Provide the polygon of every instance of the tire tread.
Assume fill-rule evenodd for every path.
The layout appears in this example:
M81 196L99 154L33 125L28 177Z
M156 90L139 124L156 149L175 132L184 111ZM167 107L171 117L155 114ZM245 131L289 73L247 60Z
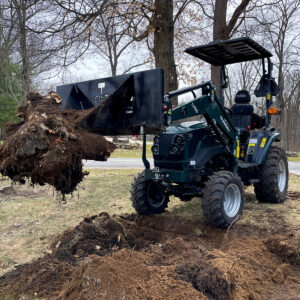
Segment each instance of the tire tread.
M138 214L143 215L147 215L161 213L167 208L168 204L168 196L165 202L159 207L155 208L150 205L147 200L147 191L149 183L149 181L145 179L145 176L144 171L138 174L134 179L133 183L132 183L130 192L131 196L130 198L133 206Z
M239 177L231 172L227 171L219 171L210 176L209 179L205 183L204 191L202 201L202 208L203 214L207 221L214 226L221 228L227 228L231 224L228 219L223 217L223 194L227 185L233 180L237 182L240 186L242 201L241 205L243 210L244 192L243 183Z
M256 197L259 202L272 203L282 203L286 198L286 193L287 187L283 193L279 191L278 184L278 165L280 160L283 159L285 163L287 172L287 184L288 186L288 166L285 151L281 148L277 146L271 146L268 153L266 158L260 170L260 174L259 175L260 179L259 183L254 184L254 189Z

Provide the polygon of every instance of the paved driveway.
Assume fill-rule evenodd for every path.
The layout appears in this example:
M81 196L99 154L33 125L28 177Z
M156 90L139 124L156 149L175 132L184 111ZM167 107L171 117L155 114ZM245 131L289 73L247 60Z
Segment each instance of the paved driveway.
M86 168L120 168L129 169L127 168L133 169L144 168L143 164L142 159L138 158L109 158L107 161L103 162L89 160L85 161L83 161L85 169ZM151 165L153 165L153 159L148 159Z
M289 172L297 175L300 175L300 162L289 162Z

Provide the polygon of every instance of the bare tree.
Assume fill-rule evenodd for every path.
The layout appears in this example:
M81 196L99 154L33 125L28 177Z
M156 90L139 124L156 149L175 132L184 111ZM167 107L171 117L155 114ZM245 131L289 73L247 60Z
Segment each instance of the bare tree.
M33 33L45 38L45 40L55 53L56 59L59 63L55 66L59 66L63 68L71 65L84 55L91 45L91 38L93 30L93 25L96 20L100 16L110 7L115 7L115 1L101 0L83 0L79 1L51 0L42 1L38 0L45 7L38 13L36 18L32 22L28 22L27 28Z
M55 12L55 18L50 16L35 24L31 28L32 32L39 33L48 34L48 38L52 36L57 36L55 43L62 49L59 53L63 53L64 57L62 65L67 66L74 62L83 55L90 48L91 43L97 46L99 51L109 62L113 74L115 74L119 57L124 52L126 48L133 44L133 40L137 42L146 41L155 61L155 67L163 68L165 72L165 77L164 84L166 92L177 88L178 86L174 52L174 26L180 16L186 8L194 0L137 0L111 1L89 0L73 1L55 0L56 7ZM119 24L121 19L124 24ZM140 65L145 62L139 62Z
M28 12L36 3L31 1L19 0L12 0L12 9L14 9L16 13L17 19L17 28L19 36L19 46L22 63L22 67L23 87L25 93L29 92L31 84L30 67L29 55L27 47L28 47L27 37L26 22L28 18Z
M201 0L197 2L200 6L204 15L213 22L213 30L212 34L213 40L225 40L229 39L233 37L238 33L240 35L244 35L249 32L248 28L244 28L240 29L244 25L246 20L254 15L259 15L260 10L268 10L275 3L281 2L276 0L265 1L259 0L250 0L230 1L226 0L204 1ZM219 82L219 67L212 66L211 71L211 76L212 80L215 84ZM228 9L230 6L232 13L228 13Z
M239 18L246 10L246 8L249 4L251 0L241 0L240 4L236 7L229 21L227 21L227 16L228 0L216 0L214 10L213 36L213 40L225 40L229 39L232 35L232 33L236 30L238 26L240 26L241 22L238 22ZM213 82L218 83L219 79L219 75L220 69L219 67L214 67L214 65L211 69L211 77Z
M29 24L35 24L43 12L43 11L48 9L49 4L44 1L36 0L3 0L1 3L1 10L2 12L0 17L4 34L2 36L3 46L5 43L6 52L9 53L10 59L15 63L20 65L22 69L23 95L23 99L32 86L32 79L42 72L53 67L50 63L51 59L57 51L52 42L45 35L35 33L28 29Z
M151 1L141 0L136 1L132 1L131 11L130 9L126 17L130 17L130 13L133 19L133 22L131 26L131 36L137 41L141 41L146 39L148 47L155 59L155 67L164 69L164 88L165 92L177 89L178 85L177 71L176 69L174 43L175 41L175 25L184 11L194 0L180 0L176 1L172 0L155 0ZM177 104L177 99L173 99L173 104Z
M122 74L127 73L131 70L137 67L145 64L149 62L151 58L142 59L142 61L137 61L135 52L137 43L129 34L129 29L133 20L131 19L125 20L119 17L118 14L114 7L109 8L95 20L92 26L92 31L91 42L94 47L92 47L92 52L99 54L107 61L109 62L111 73L113 76L117 75L117 69L121 56L125 54L129 57L128 49L132 51L131 55L130 65L125 66Z
M9 15L7 11L6 11L4 3L1 3L0 6L0 75L1 79L0 90L0 94L4 95L9 99L19 104L20 99L19 94L19 89L16 90L15 84L12 67L12 60L13 46L16 40L16 36L14 33L14 24L7 20L15 17L12 11Z
M299 106L294 106L295 100L295 95L298 91L299 85L299 69L300 65L299 60L300 50L299 46L300 28L298 22L298 18L300 10L300 0L284 0L273 4L268 10L261 8L259 14L253 17L257 23L257 32L261 37L267 47L274 49L275 57L275 73L278 79L278 84L280 88L280 92L275 102L282 113L277 118L277 126L283 133L283 144L288 150L289 146L289 133L287 129L291 127L290 123L292 110L289 108L293 107L296 115L299 113Z
M281 129L283 133L283 144L286 149L289 150L299 151L300 147L300 131L298 130L300 126L300 72L294 71L285 76L285 84L286 88L283 94L284 104L285 102L283 113L284 111L284 119L280 121L283 123Z

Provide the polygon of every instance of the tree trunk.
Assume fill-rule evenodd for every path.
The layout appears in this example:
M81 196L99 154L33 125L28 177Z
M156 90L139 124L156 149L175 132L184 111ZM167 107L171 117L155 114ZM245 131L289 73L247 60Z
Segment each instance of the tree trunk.
M30 90L31 83L30 72L30 65L27 48L27 40L26 19L26 2L25 0L21 0L19 1L14 1L15 8L17 12L18 20L18 27L20 35L20 51L22 62L22 77L23 83L24 101L25 99L27 94Z
M283 63L283 44L281 44L281 48L279 51L278 60L279 58L278 75L278 85L280 89L280 91L277 97L276 98L276 103L277 107L281 112L277 117L278 121L277 122L278 126L277 128L282 135L281 144L281 146L286 146L286 150L289 150L288 141L290 137L291 136L285 136L287 135L282 133L286 132L285 130L285 122L286 109L284 106L284 99L283 95L284 87Z
M153 52L155 59L155 64L157 68L162 68L164 71L164 92L166 93L170 91L178 89L176 68L174 54L174 32L173 9L173 0L156 0L155 5L156 9L154 21L154 45ZM171 103L177 105L177 99L173 98Z
M111 76L116 76L117 74L117 61L110 61L111 69Z
M213 41L220 40L226 40L230 37L227 31L226 17L227 13L227 6L228 0L216 0L215 5L214 15L213 32ZM216 87L217 89L217 94L219 97L219 91L220 91L219 87L220 75L220 67L215 66L211 66L211 79Z

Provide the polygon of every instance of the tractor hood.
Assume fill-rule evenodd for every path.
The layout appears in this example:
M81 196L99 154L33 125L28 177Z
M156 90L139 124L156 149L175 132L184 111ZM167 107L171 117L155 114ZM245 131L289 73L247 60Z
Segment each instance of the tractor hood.
M194 131L199 129L206 128L207 128L207 124L205 120L204 121L200 120L202 121L196 121L184 122L180 124L167 127L164 129L163 134L182 134Z

